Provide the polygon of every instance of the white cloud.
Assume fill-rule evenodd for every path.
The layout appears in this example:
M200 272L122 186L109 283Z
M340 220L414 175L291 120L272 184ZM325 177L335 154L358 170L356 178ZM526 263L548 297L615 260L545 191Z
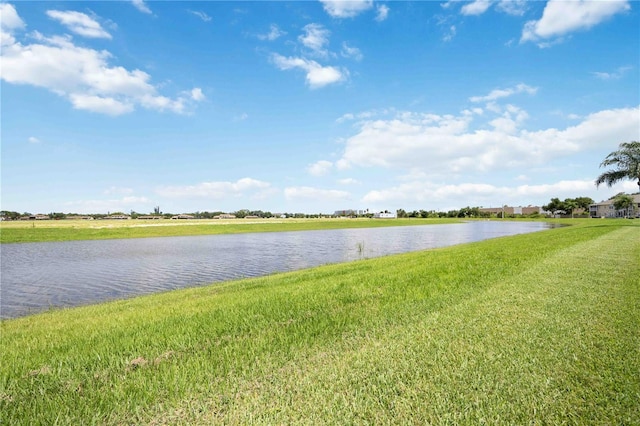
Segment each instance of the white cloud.
M455 36L457 32L456 19L453 15L449 14L438 14L433 17L437 26L442 32L442 39L444 42L448 42L452 40ZM448 8L447 3L440 5L444 8Z
M131 196L126 196L119 199L97 200L88 200L76 201L65 203L66 208L71 212L87 214L99 212L122 212L127 213L132 210L137 211L145 211L150 205L152 201L145 197Z
M524 111L512 105L508 105L502 115L490 121L489 124L498 132L504 134L514 134L522 124L528 117L528 114Z
M521 42L549 39L560 37L575 31L588 29L619 13L625 12L631 9L628 1L602 1L580 0L571 1L561 0L549 0L545 7L541 19L537 21L528 21L524 27L521 38Z
M339 179L337 182L342 185L353 185L360 184L361 182L353 178L346 178L342 179Z
M236 197L243 196L249 193L254 193L270 189L270 183L250 178L242 178L235 182L224 181L204 182L195 185L179 186L169 186L161 187L156 190L157 194L170 198L192 198L190 197L205 198L222 199L226 197Z
M33 144L37 144L41 142L38 138L32 136L28 138L28 142Z
M337 119L336 120L337 123L342 123L346 121L350 121L355 119L356 116L352 113L346 113Z
M116 194L120 194L125 195L131 194L135 191L131 188L121 187L111 186L103 192L106 195Z
M443 41L448 42L452 40L455 36L457 31L455 25L451 25L448 30L448 31L444 33L443 37Z
M363 12L373 7L373 0L320 0L323 5L325 11L331 16L335 18L349 18L354 17Z
M421 181L414 181L388 188L371 191L363 197L362 202L379 206L395 205L397 207L403 207L419 205L423 208L441 210L458 208L462 205L486 207L498 207L503 205L518 206L536 205L541 206L547 204L553 196L562 199L583 196L589 197L597 201L605 199L619 192L632 192L638 189L634 182L624 182L604 191L595 187L593 180L589 179L582 180L568 180L536 185L497 186L491 184L475 183L446 184Z
M314 60L309 59L305 57L287 57L273 53L270 58L272 62L281 70L287 70L297 68L305 71L307 84L313 89L323 87L327 85L343 81L348 77L349 73L346 69L333 66L324 66ZM326 48L329 43L330 32L326 28L319 24L312 23L307 25L303 28L304 33L299 36L298 40L306 49L304 56L314 56L326 59L330 56L337 57L334 53L330 53ZM358 49L351 47L344 43L341 54L346 57L361 58L362 55Z
M144 0L132 0L132 4L141 12L148 14L151 14L152 12L149 8L145 3Z
M271 24L270 26L270 31L268 32L269 33L257 35L258 39L263 40L273 41L284 35L288 34L280 29L276 24Z
M387 115L395 111L396 110L390 109L383 109L381 110L376 110L366 111L360 112L356 114L352 113L345 113L335 121L338 123L342 123L347 121L358 120L369 119L376 116Z
M201 88L194 88L189 92L191 97L194 101L201 101L205 99L205 96L202 91Z
M55 36L47 38L36 31L30 35L36 42L24 45L11 36L2 38L3 44L0 58L2 59L1 77L5 82L13 84L26 84L44 88L68 99L74 108L112 115L119 115L133 111L136 106L162 111L182 113L194 102L204 99L201 89L195 88L189 92L184 92L175 98L159 95L156 87L150 83L151 76L142 70L128 70L123 67L110 65L112 55L106 50L100 51L75 45L70 37Z
M471 1L463 0L449 0L441 4L442 9L449 9L454 7L454 6L462 4L460 11L461 14L470 16L475 15L480 15L484 13L494 4L496 4L496 9L501 12L516 16L522 16L527 8L527 0L475 0Z
M325 57L329 54L325 47L329 42L330 31L319 24L312 23L307 25L303 29L304 33L297 38L301 43L315 54Z
M466 3L461 9L461 13L464 15L480 15L486 12L491 5L493 0L476 0L470 3Z
M323 66L312 60L308 60L303 58L287 57L274 53L271 57L272 62L281 70L287 70L297 68L306 71L306 78L308 85L312 88L319 88L331 84L343 81L349 75L346 71L330 66Z
M566 181L561 181L549 184L527 185L521 185L514 188L515 194L527 197L534 197L547 196L550 198L556 196L564 198L573 194L586 192L595 190L594 180L568 180Z
M342 200L350 198L350 193L345 191L337 190L330 190L308 187L305 186L301 187L288 187L284 189L285 198L289 200L306 199L311 199L317 201L321 201Z
M354 60L359 61L363 59L363 56L361 52L358 48L350 46L345 42L343 42L342 47L341 54L343 57L356 59Z
M471 183L449 184L438 183L421 180L415 180L388 188L368 192L363 198L362 202L380 205L395 203L400 205L416 203L427 204L426 208L440 208L444 205L457 206L464 204L472 206L495 207L502 205L521 206L532 204L542 205L548 203L552 197L565 198L587 196L597 200L601 198L592 180L568 180L545 184L533 185L499 186L483 183Z
M389 7L385 5L379 5L377 8L377 14L375 20L379 22L381 22L387 19L389 11L390 11Z
M74 11L67 11L49 10L45 13L51 18L61 23L74 33L85 37L94 38L103 38L112 39L111 35L94 19L86 14Z
M498 10L513 16L523 16L527 8L527 0L502 0L498 3L497 8Z
M441 3L440 4L441 8L445 9L446 10L450 8L456 4L459 4L460 0L448 0L448 1Z
M196 16L205 22L210 22L212 19L209 15L204 12L200 11L189 10L190 13Z
M10 4L6 3L0 3L0 30L4 31L11 32L18 29L22 29L26 26L19 16L14 6Z
M604 80L619 79L623 77L625 73L634 68L630 66L625 66L623 67L619 67L616 71L612 72L593 72L592 74L598 78Z
M333 167L333 163L328 161L322 160L310 165L307 169L308 173L314 176L323 176L330 172Z
M516 94L525 93L532 95L537 94L537 88L526 85L521 83L513 87L505 89L496 89L492 91L486 96L475 96L468 99L472 102L480 102L495 101L495 100L511 96Z
M339 166L344 169L348 165L392 167L410 165L415 161L422 162L424 158L411 158L416 153L421 157L430 156L426 151L437 150L443 157L449 148L444 139L451 139L467 130L471 120L467 117L440 116L429 114L398 113L396 118L385 120L367 120L360 123L360 128L357 134L347 139L344 153Z
M75 109L86 110L99 113L115 116L131 112L135 109L131 103L123 102L111 97L103 97L95 95L89 95L77 93L72 93L68 95L71 102Z
M180 97L173 99L164 96L156 95L146 94L140 97L139 101L142 106L149 109L153 109L161 111L169 110L178 113L184 112L185 108L185 103L188 98ZM190 95L191 99L194 98Z
M436 184L421 180L408 182L392 187L384 189L370 191L363 197L362 201L366 203L382 204L396 202L396 203L409 202L429 202L436 204L442 201L451 198L460 198L465 200L464 202L469 204L467 196L477 197L481 194L492 195L495 197L496 188L490 185L484 184L468 184L468 183L456 185Z
M640 107L599 111L589 115L576 125L561 129L552 128L534 131L525 130L521 128L527 117L527 112L509 104L499 116L478 115L462 113L458 116L414 113L398 113L395 118L384 120L371 119L360 123L357 133L346 140L343 155L335 164L339 170L354 167L379 167L426 171L433 173L453 173L485 171L498 167L503 170L545 163L552 159L590 149L610 140L637 140L640 136ZM474 131L471 126L480 118L487 122L477 124Z

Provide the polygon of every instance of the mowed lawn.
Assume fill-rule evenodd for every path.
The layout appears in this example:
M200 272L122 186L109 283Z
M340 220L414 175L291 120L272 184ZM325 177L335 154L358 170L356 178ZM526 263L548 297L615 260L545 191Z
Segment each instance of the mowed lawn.
M0 380L0 424L507 424L640 425L640 222L632 220L589 220L580 225L433 250L329 266L67 310L57 311L1 322Z

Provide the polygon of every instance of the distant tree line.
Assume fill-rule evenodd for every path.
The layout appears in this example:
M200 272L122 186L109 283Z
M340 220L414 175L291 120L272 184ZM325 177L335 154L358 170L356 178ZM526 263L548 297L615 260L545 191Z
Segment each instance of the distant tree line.
M4 211L0 211L0 217L1 217L5 220L16 220L20 218L21 216L26 215L31 215L28 213L21 213L23 214L14 211L10 211L2 210Z
M552 198L547 205L542 206L543 210L550 212L555 215L560 214L573 215L577 210L588 211L590 205L594 203L594 200L589 197L580 197L576 198L567 198L562 201L558 198Z
M486 218L491 217L490 213L481 211L481 207L471 207L467 206L458 210L441 211L429 210L415 210L408 212L403 209L398 209L396 212L398 218L463 218L467 217L472 218Z
M396 217L401 218L478 218L501 217L502 213L492 213L485 210L481 207L468 207L446 211L427 210L423 209L408 211L401 208L396 210ZM212 219L224 214L231 214L240 219L249 217L266 218L280 217L291 218L311 218L334 217L335 215L319 213L315 214L301 213L273 213L269 211L241 209L233 212L213 211L198 211L187 214L197 219ZM594 199L587 197L561 199L553 197L548 204L542 206L542 210L553 214L572 215L578 211L588 211L589 205L594 203ZM82 215L74 213L67 213L53 212L46 215L51 219L55 220L79 217L90 217L94 219L104 219L114 215L126 215L122 212L109 212L105 214L98 214ZM147 217L152 216L169 219L177 214L173 213L160 212L160 207L156 206L153 212L148 214L132 211L128 214L133 220L143 216ZM26 216L33 216L29 212L0 211L0 216L4 220L16 220ZM373 217L374 215L367 210L364 214L351 214L350 217ZM536 212L524 216L533 218L541 215ZM629 203L628 199L621 199L622 204ZM515 218L514 214L507 215ZM386 209L384 213L390 213ZM625 194L618 194L617 197Z
M333 215L319 213L315 214L301 213L273 213L269 211L241 209L242 210L228 212L218 211L198 211L187 214L197 219L212 219L224 214L231 214L240 219L249 217L268 218L278 217L293 218L314 218L329 217ZM161 212L159 207L155 207L153 213L142 213L131 210L128 214L123 212L109 212L106 214L85 214L53 212L44 215L53 220L58 220L79 217L97 219L106 219L111 216L118 216L125 215L129 216L133 219L137 219L141 217L156 217L165 219L169 219L176 215L176 213ZM36 215L29 212L21 212L2 210L0 213L1 220L18 220L24 217L32 217Z

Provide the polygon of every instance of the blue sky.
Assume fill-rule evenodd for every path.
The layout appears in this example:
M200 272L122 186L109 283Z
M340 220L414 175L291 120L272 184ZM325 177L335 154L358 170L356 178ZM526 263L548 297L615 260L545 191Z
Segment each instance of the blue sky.
M640 139L640 3L627 1L404 1L192 2L140 1L127 2L0 2L2 39L1 62L2 209L36 213L60 212L103 213L116 211L149 213L156 205L166 212L260 210L276 212L326 213L342 209L397 210L449 210L466 206L543 205L551 199L587 196L599 201L622 191L638 191L634 181L595 189L600 161L620 143Z

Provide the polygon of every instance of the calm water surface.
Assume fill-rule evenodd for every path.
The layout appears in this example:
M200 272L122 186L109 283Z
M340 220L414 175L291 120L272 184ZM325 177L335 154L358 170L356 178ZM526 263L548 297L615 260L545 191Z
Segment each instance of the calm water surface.
M336 263L477 241L501 236L532 232L549 228L549 224L529 222L486 222L377 228L244 234L89 241L7 244L1 245L0 306L0 318L19 317L55 307L68 307L246 277L254 277L282 271L291 271L331 263Z

